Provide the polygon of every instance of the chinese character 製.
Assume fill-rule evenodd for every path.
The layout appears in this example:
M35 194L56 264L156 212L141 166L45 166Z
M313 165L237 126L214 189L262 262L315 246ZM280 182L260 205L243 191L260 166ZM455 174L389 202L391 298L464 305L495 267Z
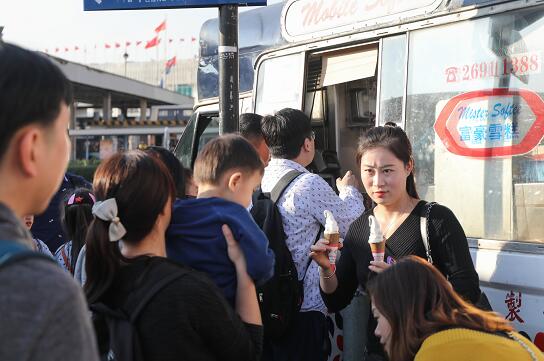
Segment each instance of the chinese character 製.
M506 296L505 303L507 307L509 312L505 318L510 321L516 320L521 323L524 323L524 320L520 317L519 313L522 305L522 295L519 291L517 295L511 290Z

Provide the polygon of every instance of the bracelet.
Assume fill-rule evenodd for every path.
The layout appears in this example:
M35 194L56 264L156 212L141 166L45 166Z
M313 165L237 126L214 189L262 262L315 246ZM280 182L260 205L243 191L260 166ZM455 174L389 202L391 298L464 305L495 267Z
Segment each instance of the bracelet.
M336 267L333 266L332 269L333 269L331 274L327 276L324 275L322 271L321 273L321 277L322 275L323 279L329 279L333 276L334 276L336 271Z

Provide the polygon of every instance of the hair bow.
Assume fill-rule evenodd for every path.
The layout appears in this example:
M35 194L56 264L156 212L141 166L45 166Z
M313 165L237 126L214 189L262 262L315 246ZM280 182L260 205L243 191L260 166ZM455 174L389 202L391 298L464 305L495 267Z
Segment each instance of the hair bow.
M98 201L93 205L92 210L93 215L102 220L110 222L109 231L109 239L111 242L115 242L121 239L127 232L125 228L121 222L118 216L118 209L117 204L115 198L111 198L104 201Z

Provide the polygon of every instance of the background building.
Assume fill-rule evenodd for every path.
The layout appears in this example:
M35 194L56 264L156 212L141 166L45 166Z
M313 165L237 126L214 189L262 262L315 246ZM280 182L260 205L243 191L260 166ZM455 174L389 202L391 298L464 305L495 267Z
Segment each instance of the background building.
M196 97L196 75L198 63L198 58L184 59L171 58L174 62L167 75L167 61L156 61L134 62L128 61L126 63L92 63L88 66L98 69L123 76L157 86L161 86L166 89L191 97Z

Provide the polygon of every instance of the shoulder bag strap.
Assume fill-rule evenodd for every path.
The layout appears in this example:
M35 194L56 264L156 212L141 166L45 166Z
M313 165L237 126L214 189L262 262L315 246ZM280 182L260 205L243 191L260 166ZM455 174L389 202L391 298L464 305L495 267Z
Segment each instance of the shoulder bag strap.
M74 273L71 266L68 255L66 253L66 244L64 244L60 250L61 255L68 271L72 274Z
M431 208L437 203L433 202L426 203L426 209L425 216L420 217L420 229L423 242L426 252L427 259L429 263L433 264L433 262L430 245L429 240L429 219Z

